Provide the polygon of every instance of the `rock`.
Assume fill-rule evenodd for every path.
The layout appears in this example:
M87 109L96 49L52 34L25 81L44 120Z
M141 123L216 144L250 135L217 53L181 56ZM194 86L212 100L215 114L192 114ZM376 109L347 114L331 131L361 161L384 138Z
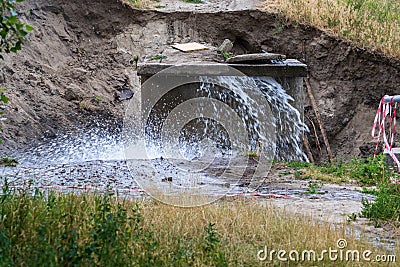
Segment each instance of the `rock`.
M360 146L359 147L360 152L359 156L365 158L373 156L376 148L376 142L368 142L364 143ZM379 146L378 147L377 154L383 153L383 149L381 145Z
M88 72L88 71L82 68L74 68L69 71L69 77L73 78L74 79L78 79L83 76L87 74Z
M38 82L36 81L30 80L29 83L32 87L36 87L38 84Z
M128 100L132 98L134 94L130 87L125 84L118 90L119 92L120 93L115 93L114 96L115 99L120 101L127 100Z
M266 51L264 52L273 51L273 48L271 46L263 45L262 44L261 49L264 51L262 52Z
M64 99L66 99L68 101L80 100L81 98L78 92L79 92L79 90L76 86L72 85L69 85L66 90L64 95Z
M225 39L221 45L218 49L218 51L229 52L233 49L233 45L232 41L228 40L230 39Z
M6 80L4 75L3 72L0 71L0 83L5 83Z
M57 88L52 82L48 80L44 80L44 85L43 85L45 88L45 92L52 95L58 95L59 93L58 89Z
M88 64L88 69L92 71L96 69L96 65L91 63Z
M31 81L36 81L40 80L40 77L38 75L31 73L29 74L28 75L28 80Z
M279 60L283 60L287 58L286 57L285 55L270 53L258 53L254 54L246 54L242 55L234 56L228 59L227 60L228 63L242 63L246 62L263 61Z
M160 181L163 182L172 182L173 180L173 178L171 177L166 177L168 178L164 178Z

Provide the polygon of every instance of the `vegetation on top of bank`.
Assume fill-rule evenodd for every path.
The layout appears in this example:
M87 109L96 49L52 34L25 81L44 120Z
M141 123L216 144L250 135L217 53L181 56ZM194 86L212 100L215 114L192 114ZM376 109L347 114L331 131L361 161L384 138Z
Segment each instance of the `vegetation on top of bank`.
M139 8L148 8L150 7L152 3L158 3L162 1L160 0L123 0L133 5L134 7ZM204 2L201 0L180 0L180 1L189 3L200 4ZM154 5L155 8L163 8L166 6L158 5Z
M400 58L400 2L396 0L296 0L266 0L265 9L272 12L281 14L290 19L308 25L314 26L330 33L341 37L363 47L368 47L379 50L385 53Z

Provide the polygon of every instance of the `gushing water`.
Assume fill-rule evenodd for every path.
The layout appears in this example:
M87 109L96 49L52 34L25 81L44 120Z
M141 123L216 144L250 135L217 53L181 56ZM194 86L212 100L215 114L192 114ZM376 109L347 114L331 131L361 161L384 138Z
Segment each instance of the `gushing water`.
M205 156L203 150L212 146L219 149L226 148L233 155L245 154L249 152L257 153L263 150L268 152L267 160L272 160L275 155L277 159L282 161L307 160L301 146L301 136L307 129L306 125L302 122L300 112L289 103L295 100L273 79L269 77L262 77L252 78L245 76L224 76L222 77L200 77L200 83L191 87L198 87L191 95L191 99L182 104L176 99L176 95L164 97L162 106L157 104L146 122L145 139L152 158L163 157L168 157L165 151L174 151L167 154L177 156L181 155L188 160ZM211 150L210 156L215 156L216 150ZM189 87L182 90L190 91ZM171 121L176 124L171 126ZM174 134L179 136L174 138Z
M273 79L269 77L260 77L255 78L255 82L269 102L274 115L275 124L277 125L278 149L277 154L278 160L287 161L303 160L307 161L308 160L305 154L301 148L302 144L301 140L303 135L308 129L306 125L302 120L300 112L290 104L294 99L286 93L282 86Z
M301 147L302 145L301 138L305 131L308 131L307 127L302 120L300 112L295 108L291 104L294 100L283 88L277 81L270 77L259 77L251 78L245 76L241 77L224 76L226 77L218 77L218 83L227 88L232 88L236 95L235 98L240 104L236 111L240 113L243 122L247 124L248 129L253 133L253 139L259 139L264 140L269 148L273 148L271 142L276 142L276 159L280 161L308 160ZM276 134L276 140L270 136L265 136L266 133L261 133L259 124L263 122L272 124L276 128L274 133L268 132L268 134ZM204 79L201 88L206 91L211 98L213 87L208 79ZM269 107L263 107L258 101L262 102L257 95L248 93L259 90L262 92L262 96L268 101ZM218 98L227 101L226 93ZM218 114L218 108L214 106L214 112ZM254 149L254 141L251 145L250 151ZM272 109L270 113L268 109ZM264 117L272 117L266 119Z

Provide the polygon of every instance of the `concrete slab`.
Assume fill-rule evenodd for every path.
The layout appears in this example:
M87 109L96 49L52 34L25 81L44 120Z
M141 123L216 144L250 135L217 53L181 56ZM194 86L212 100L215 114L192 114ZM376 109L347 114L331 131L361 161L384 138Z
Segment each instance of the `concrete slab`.
M210 68L208 67L221 65L222 66L228 66L234 68L239 71L248 76L260 76L283 77L307 77L307 66L299 61L291 59L287 59L277 64L236 64L214 63L183 63L179 64L163 63L139 63L137 71L138 75L141 76L149 77L163 70L165 75L176 75L176 71L168 72L168 68L178 65L183 65L189 69L198 68L198 74L200 75L222 76L231 75L231 72L207 72L210 70L215 70L215 68ZM220 68L223 70L227 68Z
M219 53L217 48L207 44L201 44L210 49L206 50L189 52L184 52L174 49L171 45L165 48L162 54L163 57L155 57L161 59L155 60L151 59L156 55L148 55L144 61L138 63L137 73L144 78L144 80L161 71L164 71L172 66L183 65L189 69L194 68L199 71L199 75L223 76L222 73L208 73L208 67L213 66L212 70L216 70L214 66L228 66L236 69L248 76L260 76L283 77L307 77L307 66L295 59L284 59L285 55L273 54L259 54L241 55L235 56L237 62L226 62L224 57ZM265 60L260 62L238 62L244 59L244 60L257 58L261 58ZM282 59L273 64L267 61L274 59ZM174 71L172 74L177 75Z

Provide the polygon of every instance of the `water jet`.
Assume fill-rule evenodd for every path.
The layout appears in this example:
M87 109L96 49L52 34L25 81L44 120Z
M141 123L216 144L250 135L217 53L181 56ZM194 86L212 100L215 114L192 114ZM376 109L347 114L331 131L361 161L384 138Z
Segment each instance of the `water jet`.
M161 74L165 76L165 80L176 79L180 77L196 76L203 77L232 77L236 75L245 76L254 81L259 90L263 91L272 111L276 128L277 141L276 158L280 160L288 161L293 160L307 160L302 151L303 132L307 129L303 121L303 78L307 76L307 66L295 59L285 59L259 60L236 62L229 63L225 62L215 49L184 53L171 49L166 49L163 54L165 56L158 62L151 60L144 62L138 64L137 74L141 77L141 85L145 84L152 76ZM187 84L171 90L169 98L172 101L180 101L180 99L191 99L202 96L197 88L202 84L193 84ZM141 93L142 103L145 105L146 100L155 92L147 92L143 89ZM179 72L176 70L175 66L180 66ZM289 106L288 110L283 110L284 106ZM241 88L246 92L247 88ZM281 116L285 112L289 114ZM276 89L267 89L271 87ZM164 97L163 101L167 101Z

